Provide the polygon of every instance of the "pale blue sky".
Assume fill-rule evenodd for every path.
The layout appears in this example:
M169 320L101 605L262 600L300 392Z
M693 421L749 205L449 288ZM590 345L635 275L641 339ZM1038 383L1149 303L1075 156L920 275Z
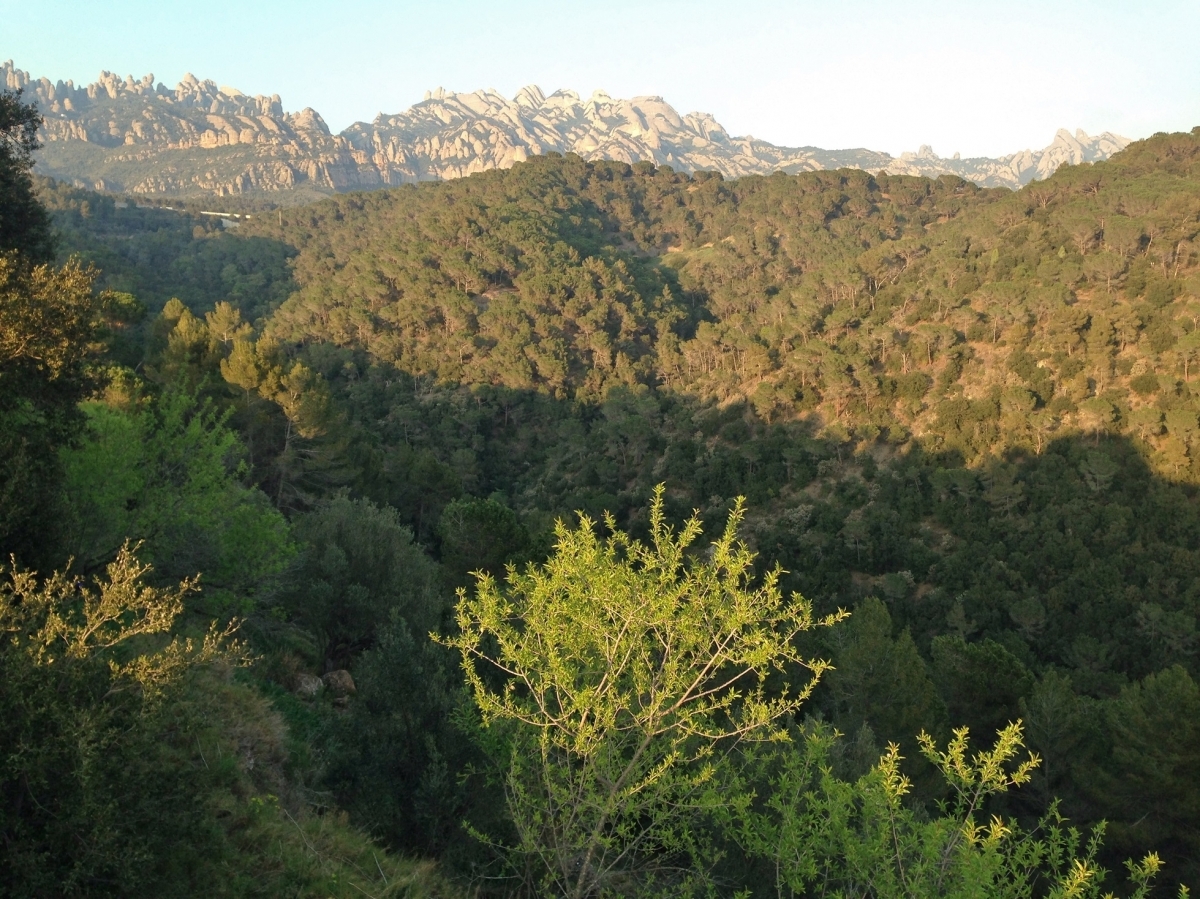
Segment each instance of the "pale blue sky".
M940 154L993 155L1048 143L1057 127L1109 130L1135 137L1200 125L1200 0L1057 0L986 2L975 0L852 0L829 2L762 0L610 0L606 2L445 0L424 3L369 0L201 0L189 3L135 0L0 0L0 55L35 75L86 83L104 69L138 77L149 72L172 87L186 71L252 93L279 93L289 111L312 105L335 130L380 112L400 112L436 85L463 92L493 86L510 97L525 83L588 93L601 87L614 96L660 94L679 111L711 111L733 134L752 134L775 143L833 148L861 146L897 153L928 142Z

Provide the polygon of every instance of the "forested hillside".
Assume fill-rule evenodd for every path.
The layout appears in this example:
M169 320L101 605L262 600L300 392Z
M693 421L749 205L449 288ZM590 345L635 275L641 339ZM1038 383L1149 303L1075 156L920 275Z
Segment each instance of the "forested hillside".
M396 855L378 857L426 890L451 889L400 856L438 858L447 882L488 894L627 895L710 890L719 895L1098 895L1101 888L1137 893L1157 862L1122 863L1159 853L1158 896L1200 879L1200 497L1200 130L1143 140L1103 164L1067 168L1020 191L847 170L737 179L552 155L463 179L346 196L251 217L229 230L195 212L149 208L48 182L38 188L58 232L59 277L97 299L87 370L44 439L58 461L7 502L9 530L0 534L20 564L98 573L131 538L164 591L201 572L204 591L179 607L194 635L237 618L249 665L221 681L201 659L188 711L207 723L197 747L233 740L258 721L272 721L275 786L233 763L200 802L258 802L248 832L217 827L230 858L251 858L265 829L295 814L297 831L328 824L366 860L360 827ZM672 648L715 679L699 692L679 681ZM217 688L242 697L232 724L205 711ZM354 692L318 687L317 675L350 673ZM210 770L181 745L175 767ZM330 865L305 839L287 851ZM44 495L63 511L36 518Z
M664 481L679 513L694 506L718 522L736 494L750 497L749 528L756 548L821 609L859 605L860 617L843 628L823 709L844 732L868 725L877 739L904 742L921 727L966 723L986 732L1019 716L1038 728L1031 743L1048 760L1037 804L1057 794L1075 819L1107 818L1121 846L1176 844L1175 859L1196 857L1196 825L1180 818L1195 792L1196 624L1200 579L1197 359L1200 355L1200 134L1153 137L1104 164L1067 170L1013 195L945 177L936 182L847 171L726 181L659 170L551 159L453 184L338 200L292 213L259 233L301 250L292 268L300 289L263 324L267 337L301 347L367 429L384 473L395 454L431 453L465 493L500 496L536 521L577 508L637 514L654 482ZM906 651L910 637L926 662L880 672L878 659ZM389 484L359 484L403 508ZM420 505L408 514L419 529L430 516ZM388 383L390 367L412 378Z

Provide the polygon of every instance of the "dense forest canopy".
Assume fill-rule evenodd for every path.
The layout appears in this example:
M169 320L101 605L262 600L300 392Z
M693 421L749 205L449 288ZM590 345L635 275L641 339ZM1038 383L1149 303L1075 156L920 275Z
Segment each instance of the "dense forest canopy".
M724 181L638 167L544 158L514 169L427 188L345 197L252 224L256 232L300 250L292 269L300 290L272 315L266 333L283 340L365 350L371 360L448 383L497 386L594 401L610 383L647 386L717 401L746 400L767 420L816 418L823 427L842 426L851 438L877 430L898 446L914 434L974 459L1020 446L1038 452L1058 430L1134 434L1153 445L1174 476L1190 470L1192 435L1166 395L1182 400L1198 353L1195 248L1200 201L1195 196L1195 136L1154 137L1105 164L1065 170L1023 192L986 191L947 176L936 182L847 171Z
M1041 895L1069 887L1072 856L1113 871L1153 850L1165 864L1157 891L1200 878L1200 498L1200 130L1142 140L1105 163L1067 168L1018 192L849 170L738 179L550 155L460 180L358 194L222 222L197 210L154 208L45 181L36 188L56 227L61 268L14 266L3 310L52 294L84 329L61 400L15 359L0 375L31 398L0 414L23 415L55 396L39 435L54 461L10 491L0 533L20 563L99 575L131 539L163 591L201 572L203 592L180 601L183 627L238 621L256 660L230 681L201 659L176 692L197 747L227 746L260 719L277 730L254 745L278 761L191 782L178 773L197 761L182 742L152 772L198 809L235 809L204 852L239 871L283 827L276 883L385 885L397 876L427 892L459 888L391 856L369 880L362 828L397 854L438 858L449 880L501 894L537 887L559 896L694 890L811 896L819 879L842 895ZM645 634L704 634L681 601L658 608L648 597L714 595L817 616L746 669L748 681L691 733L674 718L639 718L664 657L636 640L627 681L595 673L604 610L587 599L603 579L648 620ZM762 747L725 728L757 709L786 708ZM569 737L544 737L552 705L592 722ZM736 624L751 644L779 620L756 612ZM545 658L518 638L540 627L557 634ZM173 871L181 895L206 867L198 856ZM1148 885L1157 860L1130 868L1132 891ZM628 776L646 785L636 802L613 786ZM213 695L239 697L225 719L210 711ZM1060 823L1107 830L1101 847ZM57 497L54 521L37 517L42 496ZM971 830L995 813L1010 831ZM688 542L727 529L705 553ZM17 537L39 527L38 556ZM554 682L552 703L529 703ZM515 671L529 688L505 693ZM232 877L229 895L255 894ZM79 862L78 883L100 882Z

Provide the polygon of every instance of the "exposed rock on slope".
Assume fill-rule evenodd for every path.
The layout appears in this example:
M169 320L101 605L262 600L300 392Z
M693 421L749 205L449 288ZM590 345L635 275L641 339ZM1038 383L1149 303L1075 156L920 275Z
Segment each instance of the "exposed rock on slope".
M535 86L529 86L509 100L491 90L462 95L437 90L405 112L354 125L344 132L355 148L369 155L389 183L412 179L457 177L493 167L504 167L546 151L573 152L586 159L611 159L630 163L645 160L689 171L716 170L728 177L768 173L779 168L802 170L843 166L881 168L889 164L890 156L865 150L835 151L781 148L750 137L731 137L709 113L690 113L683 117L660 97L612 98L600 90L584 101L574 91L559 91L547 97Z
M144 194L239 194L257 191L326 192L376 188L422 180L453 178L514 163L550 151L576 153L587 159L646 160L687 171L715 170L727 177L848 167L936 177L949 172L987 186L1017 187L1050 174L1061 164L1101 161L1128 144L1127 139L1108 133L1093 138L1078 130L1074 136L1062 129L1045 150L1025 150L999 159L942 159L928 147L899 157L863 149L784 148L750 137L732 137L709 113L680 114L660 97L613 98L599 90L586 100L570 90L545 96L537 86L524 87L511 101L491 89L462 95L438 89L405 112L354 125L334 136L314 109L285 114L279 96L252 96L188 75L174 90L155 83L152 74L136 81L105 72L95 84L77 88L71 82L35 80L9 62L0 67L0 84L25 90L37 100L46 122L38 166L43 173L87 187Z
M42 173L90 187L143 194L229 194L292 189L307 184L327 191L382 187L376 168L353 151L345 137L332 135L319 114L310 109L285 114L279 97L249 97L239 91L188 76L173 90L155 83L151 74L138 81L103 72L98 82L77 89L71 82L34 81L7 62L0 70L0 83L35 96L46 122L37 167Z
M1073 135L1061 128L1050 145L1041 150L1025 150L996 159L989 158L945 159L937 156L930 147L924 146L916 153L905 153L885 166L893 174L908 174L934 177L946 173L954 174L988 187L1003 186L1015 188L1050 176L1062 165L1101 161L1120 151L1130 143L1129 139L1107 132L1093 138L1080 129Z

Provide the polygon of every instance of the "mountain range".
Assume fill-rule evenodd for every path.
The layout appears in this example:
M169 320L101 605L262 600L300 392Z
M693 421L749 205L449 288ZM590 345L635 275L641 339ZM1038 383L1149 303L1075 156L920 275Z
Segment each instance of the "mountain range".
M513 164L546 152L575 153L586 159L651 162L684 171L710 170L732 177L847 167L929 177L952 174L988 187L1017 187L1052 174L1060 165L1100 161L1126 147L1128 139L1108 132L1095 136L1060 129L1047 147L991 158L941 158L928 146L898 156L865 149L826 150L814 147L783 147L749 136L732 136L707 112L681 115L660 96L616 99L599 90L586 99L567 89L546 95L536 85L523 88L511 100L492 89L460 94L437 88L404 112L357 123L335 135L315 109L285 113L280 96L255 96L188 75L172 90L148 75L138 80L105 72L88 86L33 77L6 61L0 68L0 84L35 99L45 120L37 170L62 181L100 190L159 196L232 195L285 191L297 197L453 178Z

